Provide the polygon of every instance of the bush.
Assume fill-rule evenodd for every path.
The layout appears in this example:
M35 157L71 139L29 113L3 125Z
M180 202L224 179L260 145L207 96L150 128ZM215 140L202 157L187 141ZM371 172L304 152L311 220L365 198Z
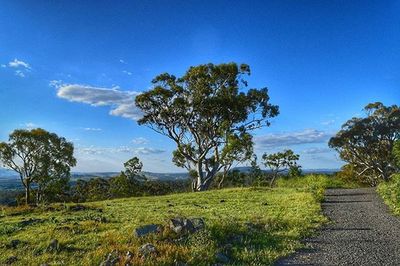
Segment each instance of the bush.
M392 176L391 180L388 182L383 182L378 185L377 192L380 194L384 201L394 213L400 215L400 174L397 174Z

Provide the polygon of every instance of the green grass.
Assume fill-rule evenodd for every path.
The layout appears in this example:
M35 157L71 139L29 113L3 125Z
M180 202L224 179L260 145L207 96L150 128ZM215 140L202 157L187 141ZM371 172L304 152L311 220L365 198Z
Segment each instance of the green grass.
M316 175L310 174L312 175L308 175L294 178L281 178L277 180L277 187L294 188L300 191L304 191L312 193L318 201L322 201L324 198L325 189L332 188L353 188L358 186L352 183L346 182L335 177L324 175Z
M389 207L394 214L399 215L400 215L400 174L397 174L392 177L391 181L387 182L383 182L378 185L377 192L380 194L384 201Z
M83 204L90 209L79 211L71 211L70 205L56 204L47 209L5 208L0 213L0 265L11 256L17 256L18 260L14 265L39 265L43 263L62 265L98 265L110 251L116 250L121 256L120 265L124 265L126 251L134 252L133 265L173 265L177 260L192 265L209 265L216 262L215 255L219 251L228 255L234 265L270 265L278 258L289 254L302 247L300 239L310 234L326 220L321 214L320 204L314 194L306 189L295 188L292 183L293 188L248 188L219 190L197 193L186 193L162 196L119 199ZM191 218L204 217L207 229L195 233L186 239L177 240L177 236L167 230L160 235L155 235L140 239L133 236L133 230L138 226L151 223L166 224L169 218L180 216ZM137 253L138 247L147 242L153 243L159 251L157 255L143 259ZM60 242L61 249L56 252L45 251L50 241L55 238ZM10 241L17 239L22 242L15 248L9 247ZM30 219L37 219L30 223L22 222ZM250 229L245 223L253 223ZM233 239L243 239L243 241L233 241Z

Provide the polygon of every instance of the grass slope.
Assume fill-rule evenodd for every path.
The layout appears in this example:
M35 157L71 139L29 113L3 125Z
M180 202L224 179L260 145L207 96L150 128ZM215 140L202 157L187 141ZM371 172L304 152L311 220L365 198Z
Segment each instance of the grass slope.
M134 255L131 264L136 265L173 265L178 262L183 262L189 265L209 265L216 262L216 253L221 252L227 255L233 265L267 265L301 247L300 239L309 234L325 220L321 213L319 201L312 193L304 189L288 188L245 188L241 189L228 189L196 193L186 193L163 196L120 199L83 204L87 209L74 212L71 204L59 204L43 209L19 209L11 208L2 210L0 218L0 265L13 255L17 257L16 265L39 265L45 263L52 265L99 265L108 253L115 250L121 255L120 265L124 265L126 252L131 251ZM141 239L134 237L133 230L138 226L151 223L166 224L169 219L177 216L192 217L204 217L206 224L206 229L182 239L167 230L160 235L154 235ZM143 258L138 255L137 248L146 243L153 243L158 250L158 255ZM56 252L45 251L51 239L57 239L60 244L60 250ZM10 242L15 239L22 241L15 247L11 247Z

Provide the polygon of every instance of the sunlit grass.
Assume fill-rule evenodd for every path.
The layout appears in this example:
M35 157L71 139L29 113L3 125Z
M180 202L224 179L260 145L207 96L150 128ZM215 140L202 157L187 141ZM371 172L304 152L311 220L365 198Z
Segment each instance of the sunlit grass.
M3 209L0 215L0 264L11 256L17 256L18 260L14 265L38 265L45 263L63 265L99 265L108 253L116 250L121 257L120 264L124 265L126 252L131 251L134 255L132 263L144 265L172 265L178 261L194 265L208 265L216 262L215 255L218 251L226 254L234 265L268 265L280 257L288 254L301 247L300 239L309 234L325 220L321 213L318 199L309 191L293 188L245 188L241 189L228 189L196 193L186 193L162 196L118 199L84 204L88 209L77 211L70 210L71 204L54 204L52 210L21 208L16 209L12 208ZM152 223L159 224L166 224L169 218L180 216L191 218L204 217L207 229L198 232L185 239L176 241L177 237L167 230L161 234L139 239L133 235L133 230L138 226ZM152 243L158 248L158 254L145 259L140 257L137 251L140 246L148 242ZM58 239L61 249L57 252L48 252L46 249L51 239ZM15 248L9 247L10 241L17 239L22 242ZM250 222L255 226L254 230L245 224ZM232 241L239 236L243 241Z

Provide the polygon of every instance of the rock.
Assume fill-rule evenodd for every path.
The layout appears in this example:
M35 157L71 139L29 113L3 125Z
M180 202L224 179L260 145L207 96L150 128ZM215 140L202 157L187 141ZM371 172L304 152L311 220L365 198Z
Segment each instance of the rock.
M120 258L117 253L118 252L114 251L112 252L107 254L106 260L101 263L100 266L113 266L117 264L119 262Z
M87 207L77 204L79 205L70 206L69 210L72 211L82 211L87 209Z
M40 223L44 221L42 219L38 219L30 218L31 219L22 221L19 223L21 227L23 227L31 225L36 223Z
M157 253L157 249L156 248L153 244L149 243L147 243L145 244L139 248L138 252L140 255L145 257L149 255L155 254Z
M16 239L15 240L11 240L9 244L9 247L11 248L15 248L22 242L20 240Z
M194 218L192 219L191 220L191 221L194 227L195 231L201 230L205 228L205 222L203 218Z
M137 237L142 237L146 236L150 234L153 234L160 233L162 229L161 225L151 224L147 225L146 225L136 228L134 231L134 235Z
M15 256L11 256L9 257L5 260L5 264L9 265L12 264L18 260L19 259Z
M49 252L54 252L59 250L59 243L57 239L52 239L46 250Z
M171 230L178 234L183 233L184 228L183 227L183 218L172 218L174 219L170 219L169 226Z
M205 227L205 223L203 218L196 218L190 219L179 217L177 218L170 219L169 226L169 228L178 234L182 234L193 233L204 228Z
M229 262L229 258L224 254L219 252L219 253L216 254L216 258L217 262L222 263L227 263Z

